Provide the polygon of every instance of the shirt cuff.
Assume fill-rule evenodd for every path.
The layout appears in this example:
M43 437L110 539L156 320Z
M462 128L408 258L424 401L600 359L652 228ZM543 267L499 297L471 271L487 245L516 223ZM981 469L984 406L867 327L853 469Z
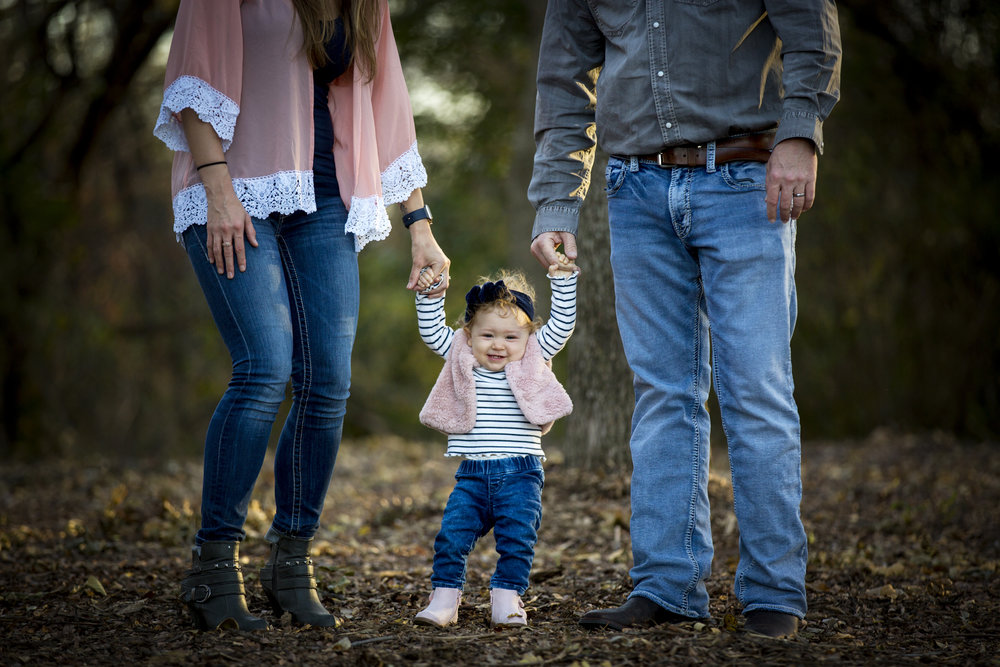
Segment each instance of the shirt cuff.
M553 290L561 287L566 288L574 286L576 284L579 271L574 271L573 273L567 276L553 276L546 273L546 277L551 281Z
M419 292L415 292L415 302L418 304L428 304L433 305L444 300L445 296L444 294L437 296L431 297L418 291Z
M532 233L532 240L544 232L568 232L576 235L578 229L579 209L566 206L544 206L537 210Z
M818 155L823 153L823 126L822 122L817 114L805 111L784 111L774 141L775 145L783 140L793 138L801 138L810 140L815 144Z

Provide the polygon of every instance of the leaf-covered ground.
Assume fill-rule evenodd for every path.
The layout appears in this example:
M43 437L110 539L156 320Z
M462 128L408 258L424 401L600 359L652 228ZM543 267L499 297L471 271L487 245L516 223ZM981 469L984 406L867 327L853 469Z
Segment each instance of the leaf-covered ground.
M488 579L495 561L490 536L480 543L470 560L468 583L458 626L443 630L412 625L411 618L426 600L433 539L451 483L453 464L441 458L439 447L388 440L344 443L317 543L321 598L342 623L335 631L292 627L266 611L256 572L268 552L261 539L272 507L272 478L265 472L258 485L242 552L252 610L269 618L275 629L266 632L194 631L178 598L178 582L189 562L188 544L195 526L200 480L199 462L140 464L43 462L0 467L0 664L104 664L169 665L210 664L551 664L566 665L725 664L999 664L1000 446L959 444L945 437L914 438L878 434L860 443L808 443L804 455L805 499L802 512L810 538L809 611L801 636L791 641L764 640L740 632L739 606L730 591L739 535L732 511L724 454L714 456L711 486L717 559L710 583L712 622L633 631L588 633L575 620L587 609L620 604L629 590L628 477L619 473L584 474L563 466L557 453L546 463L545 513L527 605L531 627L521 631L496 631L489 628Z

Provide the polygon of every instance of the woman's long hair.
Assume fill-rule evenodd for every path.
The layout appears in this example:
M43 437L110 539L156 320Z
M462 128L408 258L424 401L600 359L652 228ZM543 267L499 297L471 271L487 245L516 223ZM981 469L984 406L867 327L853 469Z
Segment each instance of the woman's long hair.
M368 80L374 78L377 68L375 56L375 40L380 30L381 12L381 3L386 0L340 0L340 12L345 28L347 45L351 54L351 63L360 67ZM327 63L325 44L333 36L336 0L291 0L300 20L304 37L304 48L310 63L315 69Z

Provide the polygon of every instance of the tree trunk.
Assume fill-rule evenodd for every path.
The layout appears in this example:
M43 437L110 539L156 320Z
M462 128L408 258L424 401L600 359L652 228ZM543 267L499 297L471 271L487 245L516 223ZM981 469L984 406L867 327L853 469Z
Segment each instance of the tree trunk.
M591 189L582 210L578 238L579 263L583 271L579 285L577 326L569 347L569 364L567 388L574 402L574 411L567 424L566 441L563 446L567 461L572 465L589 469L628 469L631 464L628 446L634 401L631 372L626 361L617 327L613 280L610 262L610 245L607 204L603 174L607 157L599 153L594 165Z

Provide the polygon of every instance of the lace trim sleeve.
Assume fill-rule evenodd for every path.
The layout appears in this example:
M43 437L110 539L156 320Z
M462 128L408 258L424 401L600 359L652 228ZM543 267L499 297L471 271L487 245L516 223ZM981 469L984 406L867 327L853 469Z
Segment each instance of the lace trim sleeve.
M386 239L391 231L391 224L385 206L405 201L415 189L426 186L427 174L418 151L416 141L398 158L380 175L383 195L361 198L352 196L346 231L355 234L356 251L359 251L370 242Z
M284 171L263 177L240 179L233 179L233 190L250 216L263 219L273 212L288 214L301 210L309 213L316 210L313 176L312 172L296 171ZM179 192L173 199L174 219L174 230L178 237L192 224L206 224L207 214L207 201L203 184L197 183Z
M202 79L192 76L186 75L178 78L165 90L164 97L153 133L157 138L161 139L168 148L175 151L188 151L189 147L179 117L180 112L187 107L193 109L203 121L210 123L222 141L223 152L228 150L232 140L236 122L239 112L239 105L234 101L214 88Z
M352 197L350 209L344 231L355 234L355 248L358 253L371 241L378 241L387 238L391 230L391 224L386 209L386 204L382 197L374 196L364 198Z
M405 201L415 189L425 187L427 183L427 174L418 151L416 141L411 147L386 168L381 175L381 181L384 199L387 205L399 203Z

